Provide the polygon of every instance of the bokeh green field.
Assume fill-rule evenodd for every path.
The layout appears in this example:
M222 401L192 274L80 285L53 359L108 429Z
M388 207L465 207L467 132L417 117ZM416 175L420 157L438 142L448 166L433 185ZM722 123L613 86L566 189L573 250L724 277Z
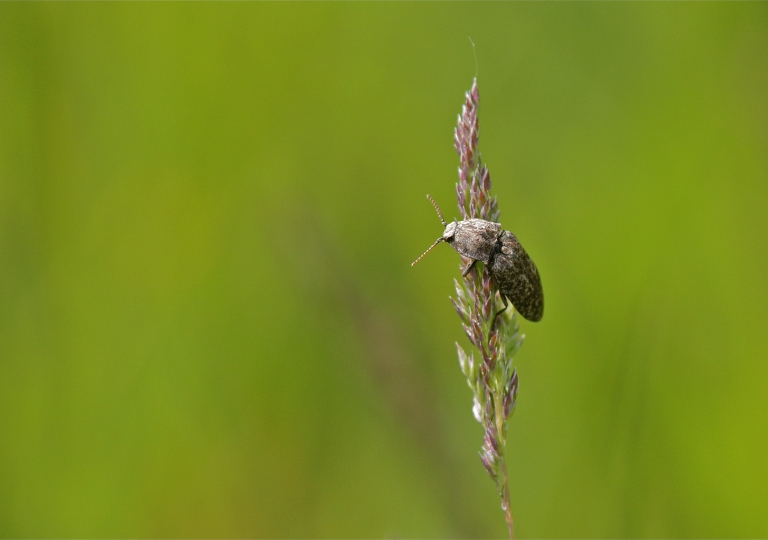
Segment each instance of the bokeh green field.
M425 193L433 194L451 219L458 160L452 145L452 128L476 69L469 37L476 43L481 125L480 146L494 182L504 227L516 233L540 268L546 296L544 321L522 324L527 340L516 360L521 388L508 446L512 497L518 537L768 537L768 3L0 3L0 537L504 537L506 530L497 495L478 458L482 431L471 415L471 395L457 363L454 341L466 341L449 299L460 258L443 245L413 269L409 265L442 231Z

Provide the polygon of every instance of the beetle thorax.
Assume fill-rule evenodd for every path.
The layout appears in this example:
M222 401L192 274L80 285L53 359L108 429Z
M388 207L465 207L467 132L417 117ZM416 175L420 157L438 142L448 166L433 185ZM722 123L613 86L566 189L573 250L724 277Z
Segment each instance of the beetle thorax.
M457 252L466 257L488 263L501 233L501 227L499 223L474 218L452 223L447 226L444 238Z

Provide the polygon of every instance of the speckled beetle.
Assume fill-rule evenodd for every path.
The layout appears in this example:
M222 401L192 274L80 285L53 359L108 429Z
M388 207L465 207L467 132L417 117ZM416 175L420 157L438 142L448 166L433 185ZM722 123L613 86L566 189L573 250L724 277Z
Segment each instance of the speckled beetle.
M504 307L496 316L508 307L508 299L522 316L531 321L541 321L543 314L543 290L537 268L512 232L501 229L501 224L480 219L471 219L447 223L434 199L427 194L428 199L432 202L445 229L443 235L410 266L414 265L419 261L440 242L446 242L461 255L473 260L462 270L462 275L466 276L478 260L483 262L488 268L499 289Z

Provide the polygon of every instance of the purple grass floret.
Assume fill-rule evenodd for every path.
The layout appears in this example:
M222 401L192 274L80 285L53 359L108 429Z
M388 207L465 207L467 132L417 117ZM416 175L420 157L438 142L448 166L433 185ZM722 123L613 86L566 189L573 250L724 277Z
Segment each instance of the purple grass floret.
M461 368L473 393L473 414L484 429L483 443L480 455L483 465L496 484L509 530L510 538L514 538L507 469L504 455L506 444L508 419L514 411L518 388L518 377L511 361L525 338L520 333L514 309L508 309L494 321L494 315L502 306L497 287L488 268L479 261L462 280L455 280L456 298L451 300L462 322L462 326L470 342L478 351L468 353L457 343L457 351ZM476 79L467 93L454 135L454 145L460 157L459 178L456 188L458 207L462 221L473 217L498 223L500 215L496 197L491 195L492 182L488 169L482 162L478 148L479 128L477 113L479 95ZM461 269L472 261L462 257Z

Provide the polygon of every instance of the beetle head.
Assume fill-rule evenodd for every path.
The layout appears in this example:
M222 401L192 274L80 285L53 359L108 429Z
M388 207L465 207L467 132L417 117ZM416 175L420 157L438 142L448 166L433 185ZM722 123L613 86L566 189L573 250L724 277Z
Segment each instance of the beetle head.
M452 239L455 234L458 223L455 221L452 222L445 225L445 230L442 238L444 241L448 241Z

